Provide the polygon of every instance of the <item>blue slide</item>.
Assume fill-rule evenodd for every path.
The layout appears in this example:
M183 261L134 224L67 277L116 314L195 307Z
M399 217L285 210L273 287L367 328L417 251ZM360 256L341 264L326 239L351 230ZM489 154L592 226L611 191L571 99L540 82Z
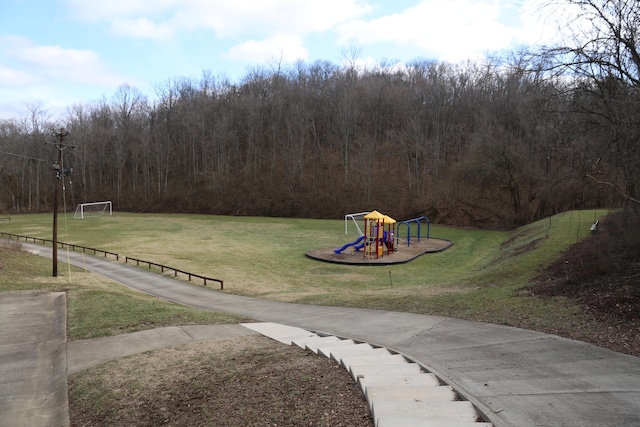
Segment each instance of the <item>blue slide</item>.
M338 254L342 252L347 248L351 246L355 245L362 241L364 238L364 236L360 236L356 241L345 244L344 246L338 249L334 250L335 253Z

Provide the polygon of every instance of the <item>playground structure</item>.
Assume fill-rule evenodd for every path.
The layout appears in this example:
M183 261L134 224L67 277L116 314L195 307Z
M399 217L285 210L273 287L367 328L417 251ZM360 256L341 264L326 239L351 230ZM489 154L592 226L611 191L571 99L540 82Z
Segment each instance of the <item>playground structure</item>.
M379 258L384 256L385 248L387 255L391 254L394 250L395 244L395 228L396 220L375 210L371 212L363 212L355 214L349 214L345 215L345 234L348 234L347 224L349 219L352 219L360 236L357 240L346 244L340 248L333 250L337 254L341 253L352 245L355 251L362 250L364 258ZM357 222L357 218L364 219L364 233Z
M421 225L424 221L427 225L426 239L430 239L430 219L426 216L422 216L398 222L394 219L386 215L384 215L375 210L371 212L363 212L345 215L345 235L348 235L348 229L349 219L353 222L360 237L356 241L345 244L343 247L335 250L335 253L341 253L349 247L353 246L354 250L358 251L368 245L361 243L369 235L369 241L374 241L378 238L380 243L387 247L387 255L394 251L395 246L400 243L400 226L405 225L407 229L406 238L406 245L410 247L412 238L411 231L411 225L415 224L417 227L415 238L419 244L423 237L421 231ZM364 220L364 226L365 232L363 232L358 223L358 219ZM371 255L372 250L370 249L368 254L365 253L365 257ZM374 254L378 256L379 251L376 247ZM387 226L387 230L383 229Z
M358 236L355 240L347 243L338 249L332 248L318 249L307 252L306 255L312 258L324 261L347 264L375 264L380 265L401 263L409 261L429 252L439 252L451 246L452 242L447 240L431 238L429 217L423 216L402 221L398 221L375 210L370 212L362 212L345 215L345 235L349 236L349 225L354 225ZM400 235L403 225L406 226L406 237ZM427 224L426 236L422 236L424 223Z
M423 220L427 222L427 233L426 238L429 239L430 237L430 222L429 218L425 216L420 217L411 219L399 222L397 228L398 235L400 235L400 225L407 225L407 246L411 246L411 223L417 223L417 228L416 237L418 242L420 242L421 236L421 223Z
M375 210L364 216L365 224L365 244L363 248L364 258L380 258L384 256L385 246L387 255L391 254L394 250L395 236L395 228L396 220L386 215L384 215Z

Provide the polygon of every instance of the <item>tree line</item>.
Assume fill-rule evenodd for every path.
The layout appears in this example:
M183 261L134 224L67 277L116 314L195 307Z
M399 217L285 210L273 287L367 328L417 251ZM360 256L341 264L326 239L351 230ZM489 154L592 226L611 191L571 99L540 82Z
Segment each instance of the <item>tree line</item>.
M521 224L568 209L637 204L640 187L640 95L637 23L640 15L636 2L564 1L581 5L581 14L605 25L610 15L607 9L587 7L615 3L618 26L608 27L610 39L587 32L593 44L577 43L512 53L508 59L469 62L460 65L422 59L406 64L382 63L364 70L353 61L338 65L325 61L256 67L236 83L204 71L199 78L176 78L157 84L153 101L134 87L121 86L109 100L70 106L64 118L53 122L37 106L25 117L0 121L0 212L38 212L52 210L57 152L49 144L56 129L65 128L69 133L64 141L74 148L64 149L64 166L74 169L65 179L65 208L72 210L76 203L111 200L117 210L324 218L340 218L346 213L377 209L401 219L427 214L433 221L458 225L509 226Z

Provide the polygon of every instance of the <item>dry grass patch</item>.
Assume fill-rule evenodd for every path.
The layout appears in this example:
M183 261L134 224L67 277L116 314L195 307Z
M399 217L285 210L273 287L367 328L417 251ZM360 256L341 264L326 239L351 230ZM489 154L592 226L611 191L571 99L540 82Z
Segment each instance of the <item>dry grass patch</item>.
M278 343L261 336L250 336L183 346L134 356L115 362L111 362L71 376L69 382L71 424L86 426L213 426L240 427L264 425L295 426L370 427L374 425L363 395L345 370L333 361L299 349Z

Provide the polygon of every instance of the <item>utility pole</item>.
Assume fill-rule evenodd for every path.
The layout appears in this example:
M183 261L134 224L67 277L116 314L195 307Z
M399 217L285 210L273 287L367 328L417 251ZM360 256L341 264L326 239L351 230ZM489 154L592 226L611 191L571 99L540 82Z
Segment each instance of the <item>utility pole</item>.
M64 169L62 152L66 147L63 139L68 135L68 131L62 128L53 135L57 141L51 144L58 149L58 160L53 166L56 176L54 193L53 228L53 235L52 239L53 243L53 251L52 255L53 261L53 268L52 277L58 277L58 254L57 223L58 205L60 180L67 174Z

